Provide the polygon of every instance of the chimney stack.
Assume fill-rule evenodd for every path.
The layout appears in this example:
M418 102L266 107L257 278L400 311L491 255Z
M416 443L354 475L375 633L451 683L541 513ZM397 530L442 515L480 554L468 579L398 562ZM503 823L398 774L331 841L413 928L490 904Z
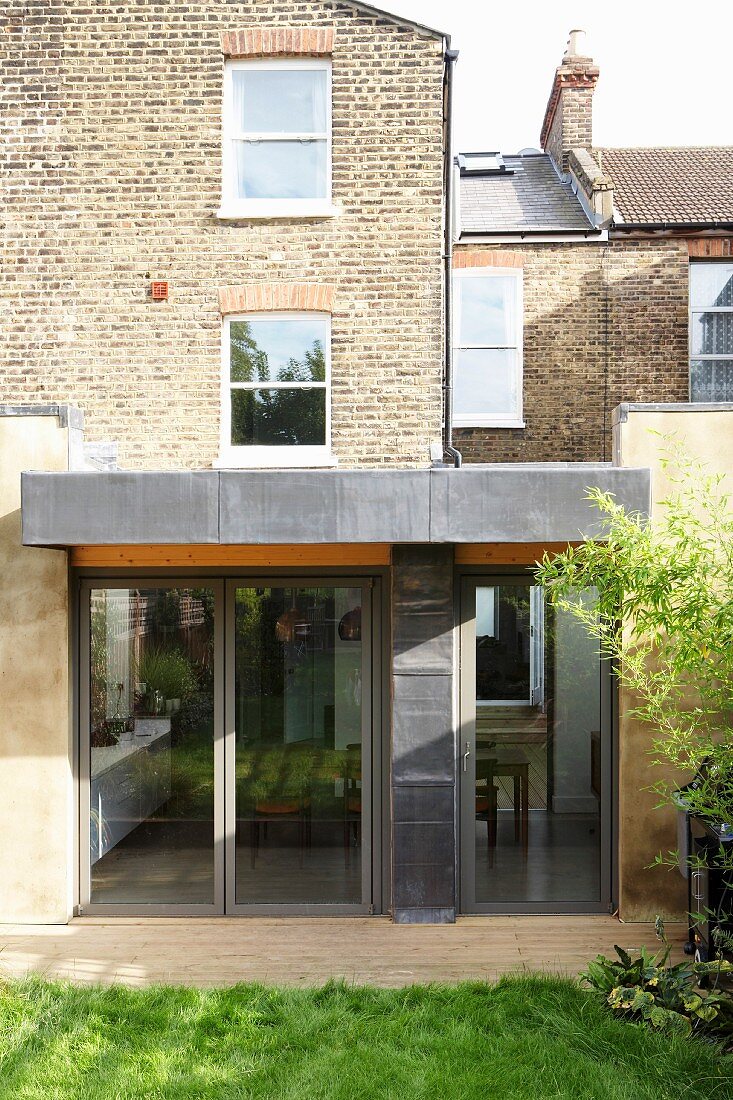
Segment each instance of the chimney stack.
M541 147L550 155L561 172L567 172L570 149L591 150L593 142L592 125L592 99L599 74L599 69L585 52L585 31L573 28L570 32L567 45L561 64L556 71L541 130Z

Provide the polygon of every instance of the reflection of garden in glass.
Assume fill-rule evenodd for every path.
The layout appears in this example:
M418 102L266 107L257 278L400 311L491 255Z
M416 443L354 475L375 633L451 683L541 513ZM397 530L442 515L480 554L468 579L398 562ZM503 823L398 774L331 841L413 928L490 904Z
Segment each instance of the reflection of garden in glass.
M213 636L214 595L211 589L96 589L90 593L90 849L93 902L213 902L214 729Z
M338 627L342 619L361 607L361 588L316 587L237 589L235 607L235 664L237 901L360 902L362 646L360 638L341 638Z
M291 319L232 321L230 325L231 437L232 446L265 445L324 445L326 441L326 373L325 344L328 337L328 323L323 317L308 319ZM273 382L293 384L275 387L266 385Z
M530 701L530 586L514 586L477 587L476 685L477 701L502 700Z

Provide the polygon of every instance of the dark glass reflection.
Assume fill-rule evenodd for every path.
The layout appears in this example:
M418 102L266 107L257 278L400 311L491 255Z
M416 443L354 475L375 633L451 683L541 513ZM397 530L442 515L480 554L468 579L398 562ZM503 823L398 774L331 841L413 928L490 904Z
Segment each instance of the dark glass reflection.
M232 384L246 384L249 388L231 388L231 442L233 446L323 446L326 442L326 374L325 343L328 337L328 323L322 316L307 318L257 318L230 323L230 376ZM268 386L272 382L280 383L277 388Z
M362 899L362 649L361 632L353 626L361 606L361 589L345 587L241 588L236 591L235 643L236 807L236 902L242 903L360 903ZM338 631L345 618L351 629Z
M214 902L214 781L213 758L214 714L214 596L211 588L95 589L90 594L90 851L92 902L189 904Z
M594 903L600 901L600 663L596 643L568 612L550 613L538 586L508 584L476 588L476 695L475 873L476 899L479 903L572 902Z
M236 389L231 392L231 441L233 446L260 445L264 446L287 445L324 445L326 441L326 394L324 388L314 389Z

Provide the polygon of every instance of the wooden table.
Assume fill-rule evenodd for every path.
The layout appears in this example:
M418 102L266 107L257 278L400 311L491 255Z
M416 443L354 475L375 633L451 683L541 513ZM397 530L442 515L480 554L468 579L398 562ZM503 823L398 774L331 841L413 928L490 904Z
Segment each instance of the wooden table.
M509 777L513 778L513 792L515 839L521 839L523 856L527 859L528 851L529 796L529 762L521 749L507 749L502 751L500 758L493 754L489 755L479 753L478 758L488 763L488 782L491 787L495 778Z

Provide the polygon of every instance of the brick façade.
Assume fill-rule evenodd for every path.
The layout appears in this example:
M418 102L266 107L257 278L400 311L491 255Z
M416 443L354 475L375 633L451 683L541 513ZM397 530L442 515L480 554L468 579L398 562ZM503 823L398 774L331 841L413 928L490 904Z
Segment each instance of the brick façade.
M102 4L72 0L9 0L0 18L1 102L6 203L2 219L3 255L0 289L4 318L0 360L0 393L7 404L71 402L85 410L87 440L118 440L120 464L129 468L193 468L210 466L218 457L221 354L219 289L279 281L332 286L333 450L341 466L428 466L430 441L441 437L442 365L442 41L339 2L188 0ZM248 28L333 31L333 199L343 214L323 221L221 222L215 216L221 197L221 108L224 36ZM170 282L169 301L152 302L148 288L154 278ZM324 39L311 37L309 49L321 49Z
M611 459L610 427L612 409L621 402L676 402L688 400L688 245L684 239L613 241L603 243L523 244L515 241L505 246L457 245L454 253L459 267L461 253L484 251L499 256L504 250L522 258L524 305L524 429L455 428L453 440L467 462L603 461Z

